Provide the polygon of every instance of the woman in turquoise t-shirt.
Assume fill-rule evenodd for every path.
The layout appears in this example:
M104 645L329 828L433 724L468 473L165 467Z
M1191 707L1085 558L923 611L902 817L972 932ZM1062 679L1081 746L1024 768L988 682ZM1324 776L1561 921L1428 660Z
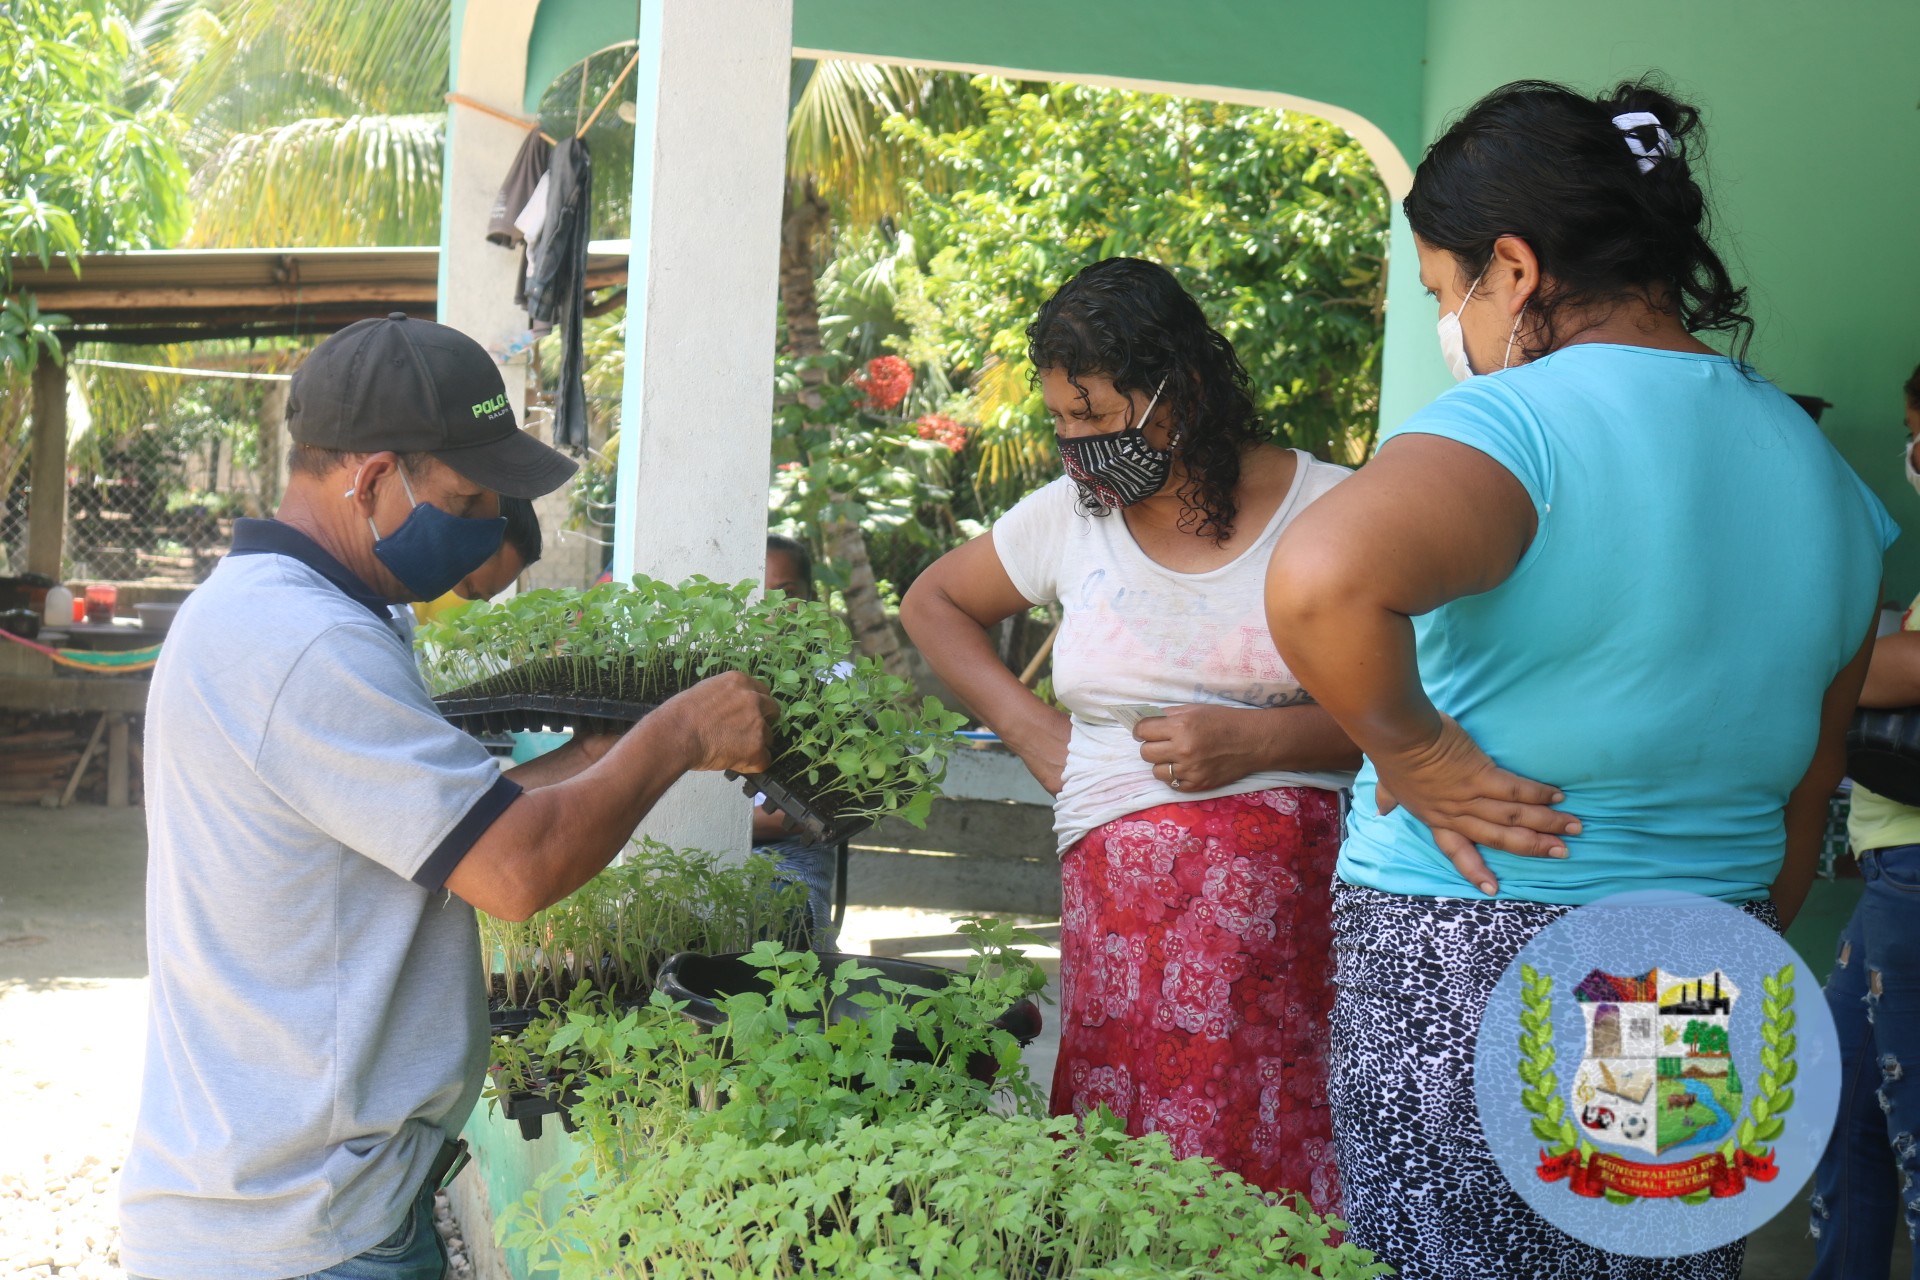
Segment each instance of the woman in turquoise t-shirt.
M1304 514L1278 543L1267 586L1270 623L1285 662L1366 753L1335 888L1336 978L1331 1105L1352 1238L1409 1277L1737 1277L1741 1245L1667 1261L1612 1256L1573 1240L1531 1211L1492 1161L1475 1113L1470 1049L1490 991L1521 946L1572 907L1622 890L1662 886L1721 898L1775 925L1797 910L1813 871L1828 799L1844 768L1842 736L1862 680L1883 549L1895 534L1886 513L1789 397L1693 335L1719 331L1742 352L1751 326L1744 299L1707 240L1696 110L1643 82L1591 99L1554 85L1526 81L1489 94L1429 149L1405 204L1427 289L1439 301L1441 346L1461 384L1393 430L1373 461Z

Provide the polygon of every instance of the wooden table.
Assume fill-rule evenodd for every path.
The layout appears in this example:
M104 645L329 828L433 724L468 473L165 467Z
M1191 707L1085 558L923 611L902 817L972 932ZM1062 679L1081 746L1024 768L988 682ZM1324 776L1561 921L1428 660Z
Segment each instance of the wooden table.
M104 740L107 753L107 805L124 806L129 802L131 750L128 717L145 712L150 672L109 675L70 674L45 656L15 644L0 645L0 709L38 713L99 715L87 756ZM87 761L85 756L73 777L76 782ZM69 785L63 804L71 800L73 785Z

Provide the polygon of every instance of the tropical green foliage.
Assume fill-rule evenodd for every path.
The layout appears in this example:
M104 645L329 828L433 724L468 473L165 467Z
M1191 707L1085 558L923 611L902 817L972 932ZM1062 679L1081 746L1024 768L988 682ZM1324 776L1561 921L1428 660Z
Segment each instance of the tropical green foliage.
M912 118L942 132L967 128L981 121L980 102L964 74L840 59L802 60L794 63L794 91L788 126L787 168L790 182L811 185L827 202L840 225L860 230L899 213L911 187L943 189L947 171L924 163L921 153L889 143L882 128L890 118Z
M964 178L939 199L923 190L905 218L925 254L925 313L914 317L910 352L946 362L971 390L985 450L1003 449L1011 466L1031 466L1050 437L1025 361L1025 329L1048 296L1082 266L1114 254L1151 258L1173 270L1229 339L1252 375L1257 402L1277 438L1346 462L1359 462L1371 441L1377 404L1387 222L1385 190L1359 144L1326 122L1293 113L1085 86L1054 85L1036 93L983 77L974 82L987 118L981 127L945 133L904 117L888 121L889 134Z
M575 1053L585 1069L572 1115L586 1151L574 1166L554 1170L501 1221L500 1236L563 1280L609 1277L972 1276L1319 1276L1348 1280L1382 1273L1361 1250L1328 1242L1338 1224L1277 1202L1206 1160L1177 1160L1164 1136L1129 1139L1110 1115L1047 1121L1012 1037L990 1021L1042 982L1009 925L968 925L977 953L964 980L931 992L882 981L883 995L847 994L850 982L869 973L850 960L829 976L816 957L757 947L751 961L769 978L770 991L724 998L725 1023L710 1035L677 1018L665 998L619 1017L576 1011L549 1041L555 1053ZM567 1184L595 1188L549 1221L541 1210L542 1191ZM931 1063L894 1057L895 1034L905 1028L930 1050ZM859 1005L860 1016L832 1019L835 1001Z
M169 7L147 36L146 55L158 92L191 122L182 143L193 168L195 216L190 243L206 247L431 244L438 240L448 54L449 0L307 0L295 6L268 0L192 0Z
M876 575L902 589L934 556L988 524L1025 493L1059 473L1051 432L1025 359L1025 330L1044 300L1082 266L1114 253L1150 257L1170 267L1234 344L1251 374L1257 403L1273 438L1351 464L1369 453L1376 423L1387 217L1384 190L1359 144L1323 121L1283 112L1073 85L1030 86L945 76L943 93L963 84L974 100L973 122L954 127L896 112L881 121L882 143L910 156L892 169L906 194L882 228L842 230L818 277L819 333L827 355L779 364L772 518L814 543L830 580L838 580L822 521L842 512L859 518ZM890 351L913 366L913 388L884 429L844 382L863 362ZM938 435L963 447L935 449L907 426L931 416L957 426Z
M804 539L836 519L856 522L889 563L930 561L961 539L982 531L977 523L964 523L952 505L954 479L962 478L954 448L923 432L923 420L908 419L899 407L881 410L858 384L844 377L846 360L836 355L798 359L783 355L776 359L773 483L770 490L770 515L779 528ZM824 366L830 375L812 397L800 394L808 365ZM838 566L829 561L817 565L817 573L831 587L842 588L847 584Z
M170 243L186 227L186 173L172 140L175 124L161 106L131 106L126 73L135 52L133 32L124 10L104 0L12 0L0 8L0 81L6 108L0 123L0 295L7 294L13 258L35 259L47 266L55 256L142 248ZM39 315L29 300L8 299L0 313L0 370L30 368L42 351L59 358L50 318Z
M640 705L655 704L715 673L738 669L766 683L782 710L770 776L804 795L814 810L842 822L893 816L923 826L962 720L931 697L910 705L910 686L863 658L855 661L847 627L821 603L786 599L778 591L755 599L758 583L719 584L697 577L676 587L637 575L631 584L604 583L582 592L550 589L523 593L498 604L475 604L422 629L418 636L436 694L478 699L524 694L560 695Z

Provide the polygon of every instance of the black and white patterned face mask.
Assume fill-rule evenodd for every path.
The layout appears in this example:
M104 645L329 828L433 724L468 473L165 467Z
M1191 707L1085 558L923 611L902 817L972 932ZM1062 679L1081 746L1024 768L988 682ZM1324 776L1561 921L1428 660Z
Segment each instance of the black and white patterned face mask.
M1173 455L1172 449L1156 449L1146 439L1143 429L1164 387L1164 378L1135 424L1119 431L1075 438L1055 436L1065 470L1088 501L1112 509L1134 505L1158 493L1169 477Z

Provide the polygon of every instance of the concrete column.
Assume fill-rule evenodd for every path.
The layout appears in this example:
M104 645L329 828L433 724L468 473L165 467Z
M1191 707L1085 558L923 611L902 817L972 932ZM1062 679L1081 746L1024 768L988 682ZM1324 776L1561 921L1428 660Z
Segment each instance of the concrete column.
M671 581L699 573L719 581L758 580L763 574L769 465L779 230L791 46L791 0L648 0L641 11L626 365L614 555L616 579L640 572ZM641 831L671 844L722 852L743 851L749 845L748 807L739 787L715 776L687 779L666 795Z
M492 203L527 132L514 124L450 102L443 186L439 296L439 319L498 351L528 327L525 311L513 304L521 255L484 239ZM452 91L509 114L519 116L525 87L527 45L539 0L467 0L454 28ZM528 355L523 351L501 369L517 419L525 425Z
M43 353L32 375L33 389L30 470L30 497L26 571L61 579L67 494L66 474L68 417L67 413L68 377L65 365Z

